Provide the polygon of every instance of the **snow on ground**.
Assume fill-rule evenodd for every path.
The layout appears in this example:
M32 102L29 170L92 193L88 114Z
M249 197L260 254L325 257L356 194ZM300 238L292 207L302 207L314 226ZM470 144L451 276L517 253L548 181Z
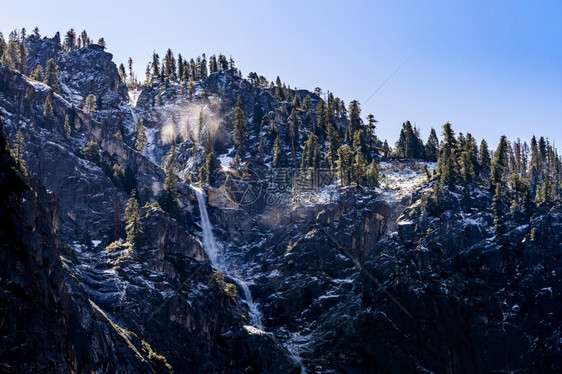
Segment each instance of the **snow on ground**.
M50 87L43 83L32 79L27 79L27 80L34 88L35 89L39 91L49 91L50 89Z
M233 161L233 157L229 156L228 155L232 153L234 149L234 146L227 151L227 153L218 157L219 161L220 161L222 170L228 170L230 169L230 165Z
M430 173L436 168L436 163L430 163L418 161L402 162L397 161L393 162L381 162L378 164L380 173L380 186L375 191L386 200L396 201L400 202L404 197L412 195L418 189L427 182L426 172L422 169L425 165ZM300 205L311 205L328 203L339 199L341 190L340 187L340 182L337 178L333 183L320 189L316 189L303 191L295 196L289 196L288 201ZM224 169L225 160L221 159L221 163ZM357 198L369 200L367 196Z
M396 162L382 162L378 164L381 177L381 185L379 191L383 196L397 200L399 200L406 196L413 194L417 189L427 181L427 177L422 169L425 164L430 173L436 168L436 163L419 162L413 161L414 162L405 163L394 161Z

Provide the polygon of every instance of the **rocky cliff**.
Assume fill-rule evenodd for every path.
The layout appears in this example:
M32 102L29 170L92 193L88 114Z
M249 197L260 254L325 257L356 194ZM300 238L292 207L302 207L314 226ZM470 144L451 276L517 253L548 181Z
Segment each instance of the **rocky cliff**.
M61 95L42 83L0 65L0 117L2 121L0 179L2 270L0 365L6 372L172 372L230 373L497 372L556 372L562 370L561 291L562 210L558 203L543 204L526 213L506 212L502 235L495 229L489 189L476 184L444 190L443 206L438 210L427 209L427 199L437 180L423 170L431 171L436 164L412 160L379 162L382 187L341 187L333 181L306 194L291 188L282 195L272 194L268 178L273 158L272 127L282 139L290 138L292 121L299 122L301 140L314 129L316 113L279 98L274 85L260 85L240 77L234 69L217 72L189 84L152 79L132 102L109 53L95 45L70 52L58 51L52 39L30 37L27 42L29 48L28 69L54 58L60 67ZM212 137L218 158L213 180L207 188L209 218L225 272L222 276L209 261L203 242L201 210L190 183L196 180L205 155L203 138ZM232 167L234 106L240 106L249 124L248 154L242 170ZM134 246L125 241L124 207L134 187L142 203L138 213L143 230ZM176 213L157 203L167 182L164 160L173 145L178 157L174 172L180 178L175 196ZM23 154L29 178L19 172L5 145L15 145L18 129L24 137ZM141 153L135 149L135 123L140 117L147 128L147 149ZM96 112L76 108L91 93L99 99ZM311 109L321 100L315 92L292 91L301 101L308 96ZM299 160L303 150L293 152L286 139L281 152ZM99 148L94 156L83 150L94 138ZM344 115L332 120L343 136ZM54 119L44 114L47 99L52 103ZM262 318L259 326L251 320L257 313ZM321 139L320 150L328 152L326 142ZM294 108L298 119L287 120Z

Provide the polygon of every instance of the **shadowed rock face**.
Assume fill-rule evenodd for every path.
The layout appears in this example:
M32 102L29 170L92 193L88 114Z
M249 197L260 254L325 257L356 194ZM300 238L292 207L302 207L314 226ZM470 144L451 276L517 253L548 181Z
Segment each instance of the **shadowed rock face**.
M29 181L16 171L16 166L6 150L6 141L0 125L0 211L2 219L0 284L2 291L0 310L2 314L0 360L3 371L24 373L47 372L86 372L95 371L132 373L147 372L167 372L166 357L178 372L240 372L244 369L275 372L294 372L298 369L287 354L270 336L255 330L242 328L239 313L233 300L220 290L210 274L211 270L206 257L198 242L187 234L164 213L156 209L145 210L145 228L155 230L156 235L147 235L143 249L122 260L120 274L108 276L98 264L97 271L83 266L75 253L65 260L66 280L55 235L58 217L57 201L53 194L46 191L35 178ZM182 275L195 274L185 293L178 292L165 300L156 292L148 294L137 287L150 278L162 291L171 283L177 291ZM119 299L111 298L114 282L131 288ZM144 339L165 352L164 356L152 357ZM133 331L129 332L119 326L123 320ZM162 274L163 279L154 279L154 274ZM145 333L141 336L133 332L140 330Z
M560 327L556 321L562 317L562 283L557 275L562 269L560 253L562 213L558 205L537 208L531 220L515 215L505 221L509 232L503 237L496 237L491 212L485 208L491 199L487 191L475 189L471 206L461 210L457 194L445 193L446 209L437 217L422 211L419 192L403 206L403 199L393 202L383 195L354 189L343 192L336 202L305 206L265 207L264 212L255 218L228 208L223 212L215 206L215 220L221 223L225 242L233 241L227 250L242 263L248 263L254 298L263 308L265 328L296 347L308 371L316 372L413 372L422 370L465 373L510 370L525 372L551 372L560 370ZM395 302L382 290L381 286L393 296Z
M72 372L86 372L100 369L127 372L137 372L149 369L128 351L126 346L113 330L99 320L94 310L90 307L84 294L77 289L72 297L69 293L59 255L57 239L55 235L59 213L55 196L44 189L36 178L28 180L16 171L15 164L6 150L6 140L0 124L0 213L2 224L0 235L0 253L2 264L0 271L0 285L2 292L0 302L2 346L0 350L0 360L3 371L24 373L43 372L63 373Z
M99 101L96 106L98 110L109 109L114 109L122 102L128 101L128 95L125 85L121 83L117 68L113 62L111 54L103 51L102 47L92 44L86 48L82 48L75 51L61 55L58 61L60 72L59 81L69 89L69 93L77 94L84 98L93 93Z

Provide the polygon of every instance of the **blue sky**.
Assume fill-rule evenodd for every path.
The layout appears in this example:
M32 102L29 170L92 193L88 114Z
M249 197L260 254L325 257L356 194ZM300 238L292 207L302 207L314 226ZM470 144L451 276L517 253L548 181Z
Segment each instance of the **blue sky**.
M378 135L393 142L397 139L402 122L409 120L418 125L425 140L432 125L441 133L441 126L449 120L456 131L470 132L479 139L484 137L494 146L503 133L511 139L529 139L533 134L547 136L559 144L562 140L562 44L562 2L556 1L391 1L358 1L353 3L340 1L196 1L99 1L95 2L55 1L0 1L0 29L6 36L11 29L25 27L29 32L37 25L42 35L52 36L58 30L63 34L72 27L79 31L86 29L92 38L104 37L116 63L124 62L131 55L138 74L142 75L154 49L161 55L169 48L185 57L222 52L233 57L245 76L252 70L274 81L277 75L292 87L329 90L347 102L355 98L362 103L363 117L372 112L379 121ZM369 101L365 101L406 59L413 55L407 64Z

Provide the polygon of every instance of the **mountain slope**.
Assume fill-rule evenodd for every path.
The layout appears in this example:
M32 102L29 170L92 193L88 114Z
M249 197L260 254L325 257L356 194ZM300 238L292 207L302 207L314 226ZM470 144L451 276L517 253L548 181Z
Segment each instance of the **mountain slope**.
M14 171L15 165L1 143L3 270L1 308L6 317L0 329L6 338L0 357L6 371L86 372L127 372L282 373L435 372L556 372L561 370L562 268L562 211L555 199L529 207L509 209L515 190L495 198L485 178L443 187L436 163L417 159L394 158L374 136L364 157L376 165L381 184L353 183L343 187L330 159L335 142L344 144L340 156L354 158L348 171L354 178L360 167L364 138L350 134L354 127L363 128L356 105L347 113L342 101L328 93L329 111L319 91L291 90L279 82L268 84L266 79L242 78L233 66L186 79L172 79L174 72L159 72L146 85L129 89L122 81L111 55L95 44L72 51L57 50L51 39L28 38L28 71L54 57L59 65L60 96L50 87L0 65L0 116L8 139L15 146L19 129L24 137L23 154L30 181ZM140 200L138 217L143 230L132 244L125 241L129 219L123 212L131 195ZM204 229L214 232L223 275L209 258ZM140 153L135 145L139 120L147 127L147 148ZM419 144L405 141L416 132L408 122L403 125L404 143L421 155ZM96 109L80 106L90 93L96 96ZM499 226L496 206L505 208ZM210 172L207 184L202 178L206 166ZM46 111L49 102L53 109L52 119Z

